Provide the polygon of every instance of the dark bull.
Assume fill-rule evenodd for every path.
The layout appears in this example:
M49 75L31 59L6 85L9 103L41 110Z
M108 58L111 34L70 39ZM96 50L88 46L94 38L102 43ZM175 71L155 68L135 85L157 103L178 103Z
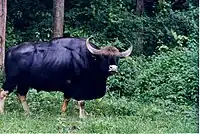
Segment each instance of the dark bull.
M10 48L6 53L5 60L5 70L6 78L4 83L0 92L0 112L3 113L4 111L4 103L6 96L10 93L17 87L16 89L18 97L22 104L24 110L28 113L29 109L26 98L29 88L34 88L38 91L60 91L64 93L64 101L61 109L62 113L66 111L68 103L71 98L77 100L80 110L80 117L84 117L85 113L84 110L84 100L90 100L100 98L104 96L106 92L106 81L108 77L117 71L118 64L119 58L127 57L131 54L132 50L132 45L127 51L121 52L116 48L112 46L107 46L100 49L92 43L89 42L89 38L87 39L75 38L60 38L47 42L26 42Z

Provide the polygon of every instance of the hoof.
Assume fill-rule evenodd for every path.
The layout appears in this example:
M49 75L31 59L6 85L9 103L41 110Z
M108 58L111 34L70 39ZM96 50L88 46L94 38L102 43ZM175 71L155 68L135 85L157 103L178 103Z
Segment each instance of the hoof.
M85 118L86 118L86 117L85 113L83 113L79 115L79 118L83 118L81 119Z
M30 112L26 112L25 111L24 116L29 117L33 114Z
M85 115L81 115L80 114L79 118L83 119L87 117Z
M79 118L85 118L90 115L84 110L85 111L81 111L79 114Z
M4 111L0 110L0 115L3 115L4 113Z
M65 116L66 114L66 112L60 112L61 117L62 116Z

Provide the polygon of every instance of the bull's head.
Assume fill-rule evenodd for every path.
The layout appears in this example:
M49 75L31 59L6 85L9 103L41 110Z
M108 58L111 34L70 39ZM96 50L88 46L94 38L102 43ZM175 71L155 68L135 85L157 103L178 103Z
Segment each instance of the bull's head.
M97 49L91 46L92 45L88 42L91 37L86 40L86 46L90 53L91 53L98 58L99 68L100 66L101 70L108 72L110 74L116 73L117 71L119 58L121 58L129 56L131 54L133 47L132 45L128 48L129 49L123 52L118 52L120 51L116 48L112 46L107 46L100 49Z

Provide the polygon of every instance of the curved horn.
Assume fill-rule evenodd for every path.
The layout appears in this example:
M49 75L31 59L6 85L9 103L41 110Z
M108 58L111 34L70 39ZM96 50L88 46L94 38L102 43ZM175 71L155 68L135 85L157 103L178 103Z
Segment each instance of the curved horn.
M93 37L92 36L88 38L87 38L86 42L86 46L89 51L93 54L97 55L100 54L100 50L94 48L90 45L89 40L89 39Z
M128 57L131 53L133 49L133 45L131 44L132 45L128 48L129 49L125 51L120 53L120 57Z

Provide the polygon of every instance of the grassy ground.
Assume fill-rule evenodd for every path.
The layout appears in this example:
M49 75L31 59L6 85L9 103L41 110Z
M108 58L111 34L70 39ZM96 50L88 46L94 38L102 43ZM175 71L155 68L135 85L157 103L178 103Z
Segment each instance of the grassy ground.
M60 108L62 101L62 94L58 93L46 93L42 92L38 93L32 90L28 97L28 101L32 112L30 116L25 116L21 106L17 100L17 97L13 94L7 99L6 106L6 112L4 115L0 115L0 133L12 133L16 132L21 133L35 132L68 133L135 133L198 133L198 117L196 109L188 106L184 106L178 109L176 105L167 105L160 103L150 103L145 104L140 102L132 101L125 98L116 99L116 98L108 96L104 97L101 101L93 100L95 101L87 101L85 109L88 113L87 118L83 119L78 118L78 109L73 101L70 102L67 113L63 115L60 114Z

